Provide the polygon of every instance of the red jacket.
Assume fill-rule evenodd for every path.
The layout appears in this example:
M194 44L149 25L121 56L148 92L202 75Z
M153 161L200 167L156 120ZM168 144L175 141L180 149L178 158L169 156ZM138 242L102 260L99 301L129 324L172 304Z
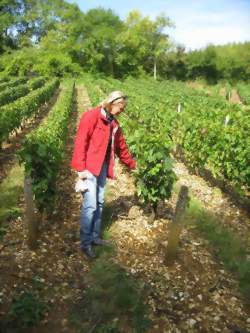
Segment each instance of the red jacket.
M112 138L110 158L107 177L114 178L114 161L115 153L119 158L129 169L135 169L136 163L130 154L118 122L115 118L110 125L102 108L98 107L85 112L81 118L75 140L74 147L73 157L71 162L72 168L78 171L89 170L93 175L97 176L100 174L101 168L104 161L110 137L110 126L112 126Z

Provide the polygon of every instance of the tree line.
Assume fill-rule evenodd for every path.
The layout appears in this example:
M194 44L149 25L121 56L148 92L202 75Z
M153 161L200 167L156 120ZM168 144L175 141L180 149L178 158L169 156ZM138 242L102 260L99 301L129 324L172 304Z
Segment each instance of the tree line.
M122 78L131 75L135 76L148 75L163 79L191 80L201 78L213 83L223 79L234 81L247 81L250 77L250 42L220 46L211 45L202 50L186 52L184 47L174 44L169 37L168 33L175 25L166 14L161 14L153 20L148 17L144 17L139 11L131 11L124 21L110 9L96 8L83 13L76 4L70 4L63 0L0 0L0 72L5 75L31 75L76 76L83 72L100 73L118 78Z

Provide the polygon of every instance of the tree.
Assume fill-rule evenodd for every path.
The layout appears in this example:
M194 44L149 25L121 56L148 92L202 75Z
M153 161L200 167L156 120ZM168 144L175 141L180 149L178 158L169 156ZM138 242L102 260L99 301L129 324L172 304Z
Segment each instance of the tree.
M157 75L157 63L160 57L166 53L170 46L170 44L168 40L168 35L164 34L163 32L166 27L171 27L172 25L170 19L162 14L162 15L157 17L155 22L154 23L154 28L155 30L152 35L152 42L153 40L152 47L152 52L151 50L154 60L154 79L156 79Z
M158 16L153 22L149 17L143 17L139 11L131 11L125 21L125 29L116 38L120 51L116 61L120 66L124 67L124 71L128 71L137 74L141 72L152 72L152 66L153 68L155 78L158 58L165 53L169 47L168 36L164 33L164 29L171 26L171 22L166 16L162 15Z
M94 72L102 72L109 75L113 75L116 71L115 66L115 60L118 50L116 42L116 37L123 28L123 24L119 17L109 9L98 8L89 10L85 15L83 24L82 25L80 41L82 53L81 65L87 70Z
M179 45L170 52L169 52L161 59L160 64L161 69L162 77L169 79L175 79L184 81L186 79L187 75L187 65L185 49L183 46Z
M21 11L23 6L22 1L14 0L0 0L0 54L4 52L7 48L15 48L16 46L14 32L14 27L18 22L18 18L19 14Z

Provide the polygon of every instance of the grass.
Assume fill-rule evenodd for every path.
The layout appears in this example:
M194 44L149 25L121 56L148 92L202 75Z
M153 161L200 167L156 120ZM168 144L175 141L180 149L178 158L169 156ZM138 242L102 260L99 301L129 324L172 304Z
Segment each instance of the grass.
M6 228L3 224L3 222L11 218L16 217L20 214L20 210L18 206L18 201L23 191L24 173L23 167L19 166L20 165L15 165L10 171L7 177L3 181L0 185L0 240L2 238Z
M24 328L32 327L39 323L43 317L47 309L47 305L43 302L35 295L29 291L25 291L18 297L13 299L11 307L7 317L7 323L13 325L19 329Z
M136 332L134 333L146 332L150 324L148 316L147 308L144 301L146 295L145 284L141 283L129 274L115 262L115 247L112 245L101 247L95 247L98 258L94 260L86 279L88 288L80 300L72 306L70 313L70 322L73 328L77 328L81 332L108 333ZM112 204L104 205L103 216L103 238L110 238L109 232L109 228L113 221L112 213L113 209Z
M234 233L225 227L221 225L219 219L202 207L200 203L193 198L191 198L190 205L187 211L187 223L194 225L201 235L208 240L209 244L213 247L215 253L219 259L229 271L233 272L239 281L240 288L248 303L250 304L250 262L248 258L249 253L241 239Z
M82 332L88 332L94 327L93 332L104 333L117 333L126 331L128 329L136 333L145 332L150 324L147 314L147 309L144 303L145 287L133 278L113 260L110 251L106 251L102 250L102 254L95 260L87 277L88 287L82 299L72 308L71 315L71 324L80 328Z
M39 324L40 321L44 318L46 313L50 309L50 305L44 300L42 296L43 292L43 284L34 276L32 283L32 288L21 288L16 291L14 297L12 298L10 306L7 313L1 318L0 323L0 331L8 333L23 333Z

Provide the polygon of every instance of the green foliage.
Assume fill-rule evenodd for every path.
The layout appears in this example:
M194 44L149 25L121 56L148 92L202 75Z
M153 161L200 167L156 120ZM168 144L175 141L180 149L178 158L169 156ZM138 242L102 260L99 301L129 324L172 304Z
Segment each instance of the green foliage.
M61 0L54 1L49 0L45 2L26 2L19 11L9 8L10 21L6 22L5 31L15 28L17 32L15 39L8 33L8 38L13 41L18 50L0 60L0 69L9 75L29 75L35 72L40 75L55 75L60 77L69 74L76 75L83 70L94 73L101 72L109 75L122 76L128 73L140 74L148 72L153 74L153 64L159 60L169 47L168 36L163 33L164 28L172 26L170 19L162 15L153 20L148 17L144 17L138 12L131 12L124 23L112 10L101 8L92 9L85 13L81 12L77 5ZM12 22L15 26L8 26ZM16 5L19 1L13 1Z
M127 113L120 116L131 131L136 133L137 129L142 127L146 129L147 133L145 138L154 133L156 128L167 141L171 136L174 146L181 146L187 163L189 166L209 169L215 177L229 181L233 185L240 191L246 191L249 187L250 181L249 154L249 113L244 109L237 105L232 105L219 96L211 97L202 91L199 91L189 88L184 83L164 81L160 83L149 80L134 80L130 79L124 88L131 97L130 100ZM132 142L132 150L135 145L142 141L137 140L136 144ZM137 104L133 104L134 95L138 102ZM132 119L136 119L137 123L134 127ZM153 122L147 121L148 116ZM129 114L129 119L125 116ZM139 100L140 93L142 96Z
M239 192L246 192L250 185L250 163L249 159L250 153L249 130L249 113L247 109L242 109L240 106L228 103L225 99L219 96L208 96L205 92L192 89L185 84L178 82L163 81L160 83L153 80L137 80L129 78L123 84L116 80L108 80L95 79L94 83L106 92L117 89L124 90L129 96L129 102L126 112L121 114L121 122L128 139L130 149L138 159L138 165L140 169L140 159L152 159L148 143L153 140L152 149L155 157L162 152L162 157L154 161L159 169L159 175L165 175L164 169L159 168L160 163L166 159L171 149L169 137L175 146L181 146L187 163L192 168L196 167L210 170L216 178L228 180ZM140 182L142 186L142 191L147 192L149 183L143 183L143 177L149 177L149 172L153 164L148 160L150 167L143 166ZM158 189L152 190L156 193L160 192L159 183L155 180ZM169 173L169 183L173 181ZM157 137L160 143L156 145ZM166 169L166 178L168 172ZM163 146L162 150L159 145Z
M61 77L66 76L70 76L70 77L79 75L81 71L81 67L77 64L72 62L72 59L68 56L60 53L58 54L48 53L46 54L41 54L35 65L33 67L33 71L39 74L40 75L49 76L54 77L52 76Z
M23 214L19 206L18 205L18 201L23 191L23 180L24 182L23 174L23 170L20 166L16 166L10 170L8 177L4 179L4 180L0 185L0 241L2 241L4 236L7 231L9 225L7 224L9 220L14 219Z
M23 168L17 165L12 168L5 179L1 182L0 187L0 223L9 219L13 217L17 217L21 213L18 204L18 200L21 195L23 191L23 185L24 179L23 172Z
M134 328L135 332L144 332L149 326L149 322L147 315L146 307L143 302L143 288L120 267L105 256L103 256L96 260L89 274L90 285L85 296L88 301L87 308L84 310L89 314L102 319L102 325L98 328L98 332L119 332L119 326L122 325L122 319L124 318L127 323Z
M21 7L21 2L16 0L1 0L0 11L0 54L9 49L10 48L15 48L16 44L14 39L10 32L9 33L9 28L13 26L14 24L18 24L18 12L20 11Z
M20 295L15 297L12 302L10 309L6 316L5 321L5 326L8 332L11 327L15 332L16 328L18 330L27 329L36 325L43 319L45 313L48 309L48 306L34 294L31 291L25 290Z
M209 83L213 83L217 82L218 76L219 76L217 68L217 55L216 50L214 46L209 46L203 51L194 51L188 55L188 72L187 76L191 79L202 77L204 77Z
M0 223L0 241L2 241L4 237L4 236L6 233L8 228L7 227L7 226Z
M51 97L55 90L59 84L59 80L55 79L50 81L43 87L36 90L32 91L27 95L17 100L12 103L5 105L0 108L0 144L7 138L12 131L20 126L22 122L32 116L36 112L37 112L40 106Z
M209 45L203 50L187 52L180 46L171 45L167 32L173 25L170 19L164 15L160 15L153 20L148 17L143 17L139 11L133 11L123 20L110 9L96 8L83 13L76 4L71 4L63 0L34 1L2 0L0 22L0 53L4 55L0 62L0 70L9 75L29 75L35 72L40 75L62 76L71 74L75 76L83 70L93 73L100 72L117 77L125 77L129 75L141 75L157 73L158 77L164 78L187 79L196 79L201 78L210 83L215 83L219 80L224 79L232 81L247 81L250 77L250 66L249 62L250 42L220 46Z
M120 32L122 31L123 25L119 17L109 9L107 10L103 8L90 9L86 14L82 26L83 39L81 35L81 47L83 51L80 57L78 54L78 61L86 71L94 72L102 72L111 75L115 74L117 70L116 67L116 60L119 50L119 46L116 39Z
M119 324L117 320L115 320L109 323L100 325L97 330L98 333L118 333L120 332L119 328Z
M160 60L159 65L159 71L161 78L174 79L185 81L187 78L187 71L188 73L187 63L186 59L187 55L185 52L185 48L179 47L177 45L177 50L174 52L172 51L165 54L163 56Z
M223 80L228 80L232 83L239 81L248 81L250 78L250 65L249 61L250 49L250 45L249 41L244 43L239 43L229 44L222 46L217 46L209 45L204 49L188 52L184 52L184 49L177 47L175 52L173 51L167 55L161 64L161 69L162 77L166 77L170 79L189 80L193 80L202 79L211 84Z
M7 86L0 94L0 106L2 106L9 103L14 101L19 98L22 97L32 90L39 88L45 83L45 79L43 78L36 78L29 81L25 84L20 84L19 85L20 81L14 86Z
M250 84L238 83L236 87L237 87L237 90L241 99L244 104L249 105L250 105ZM246 112L249 112L249 110L247 111L246 109Z
M0 84L8 82L10 79L10 78L6 76L2 76L1 78L0 76Z
M88 74L88 75L85 74L83 78L82 78L80 82L84 82L85 87L86 86L90 100L91 100L93 106L95 105L99 105L101 101L105 98L105 95L103 91L95 84L92 76Z
M4 55L2 60L2 64L4 71L5 75L14 76L28 76L33 74L32 68L34 63L37 61L37 57L39 56L37 50L36 50L32 48L25 48L19 51L11 53L13 54Z
M153 74L153 66L158 60L169 48L169 43L168 36L163 33L164 29L173 26L169 18L163 15L156 17L155 21L153 21L148 17L143 17L139 11L131 11L125 21L125 22L123 31L116 37L116 41L119 48L119 52L115 60L116 64L119 65L119 76L123 76L129 73L133 75L139 75L147 72Z
M137 144L137 149L136 156L138 160L138 169L135 173L135 177L136 181L138 194L144 202L150 203L153 205L157 204L159 200L170 199L173 184L176 179L175 175L172 170L172 161L169 156L172 145L167 139L162 142L162 138L161 135L153 134L141 140L141 136L138 137L135 132L134 139Z
M148 86L147 95L145 93L145 86L146 80L143 81L144 87L136 90L134 86L135 80L128 80L124 85L116 80L109 79L109 81L102 79L94 79L91 85L89 77L88 82L89 94L95 100L101 100L100 95L101 95L100 88L107 92L118 88L126 92L129 96L129 104L125 114L121 113L123 128L128 135L126 136L129 144L129 148L137 160L137 169L134 173L138 195L143 201L155 208L156 208L158 201L170 198L173 185L176 178L172 168L172 162L170 156L172 145L168 135L170 129L171 119L166 120L161 113L162 104L158 103L152 103L152 97L157 98L156 91ZM139 105L143 105L143 113ZM165 126L162 125L165 120Z
M31 48L25 48L10 55L3 56L0 64L4 71L4 75L17 75L34 76L32 75L41 76L57 77L68 76L77 76L83 70L77 63L73 62L71 57L66 52L64 53L60 48L55 50L52 48L49 50L45 48L36 49L29 47Z
M50 212L54 204L53 200L56 192L56 179L64 153L64 147L67 135L68 123L72 111L74 88L74 84L71 80L63 89L57 101L46 120L35 130L26 137L23 143L23 147L19 153L20 159L25 165L25 171L32 179L33 192L36 200L37 207L41 212L45 209Z
M227 179L240 191L240 189L246 190L250 186L249 149L249 137L247 134L249 131L249 113L237 106L228 103L220 97L208 97L203 92L199 92L188 88L180 84L162 83L162 89L169 94L169 100L168 104L175 101L182 100L182 112L176 115L173 125L173 136L174 142L182 147L184 152L187 163L192 167L196 167L209 169L215 177ZM163 87L165 84L165 91Z
M22 85L18 86L4 89L5 90L1 93L0 94L0 106L2 106L9 103L14 101L19 98L25 95L29 92L29 89L27 85Z
M230 231L221 225L213 215L208 213L201 207L199 203L192 199L187 214L187 221L190 223L196 223L195 225L202 234L209 242L214 248L218 257L224 264L226 268L233 272L238 276L240 282L240 286L248 302L250 302L250 262L248 258L248 254L246 249L246 245L241 242L243 241Z
M16 80L16 78L12 80L8 80L6 83L5 81L0 84L0 87L2 93L6 88L8 88L15 87L19 85L20 84L26 83L28 79L29 78L22 77L21 78L17 78Z
M46 80L46 77L39 77L32 79L28 81L28 85L30 90L34 90L41 87L45 84Z

